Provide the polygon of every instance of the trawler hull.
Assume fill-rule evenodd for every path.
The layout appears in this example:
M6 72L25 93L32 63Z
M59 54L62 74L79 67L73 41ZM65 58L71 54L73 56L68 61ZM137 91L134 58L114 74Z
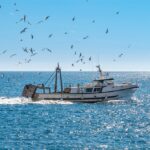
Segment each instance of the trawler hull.
M89 103L100 102L112 100L125 99L131 98L131 97L135 91L136 89L136 87L132 87L132 88L116 90L117 91L111 91L99 93L59 93L43 94L39 94L37 93L31 98L36 101L39 100L59 100L75 102L82 102Z

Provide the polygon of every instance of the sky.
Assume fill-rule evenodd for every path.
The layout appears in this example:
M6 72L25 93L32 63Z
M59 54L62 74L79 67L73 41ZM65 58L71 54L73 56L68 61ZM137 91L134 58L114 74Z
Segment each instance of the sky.
M96 65L100 64L102 69L108 71L150 71L150 18L149 20L150 12L150 0L73 0L0 0L1 9L0 10L0 71L49 71L54 70L58 61L63 71L78 71L81 69L84 71L96 71ZM38 54L33 57L28 53L26 53L21 49L26 47L30 48L32 47ZM16 23L26 14L27 20L32 24L29 25L25 22ZM79 58L80 52L84 57L85 64L76 62ZM48 20L38 25L37 21L44 20L46 16L51 16ZM28 28L26 32L22 34L19 32L26 27ZM48 48L52 50L52 54L46 50L42 51L43 48ZM27 60L31 59L31 63L25 63L25 59ZM16 56L9 58L11 54L16 54ZM31 34L34 34L34 40L31 39ZM47 38L50 34L54 34L51 38ZM4 50L8 50L5 54L1 54ZM90 37L85 40L82 39L86 36ZM123 53L123 57L117 57L122 53ZM75 21L71 21L73 17L75 17ZM91 57L92 61L88 61L89 57ZM73 49L70 48L71 45L74 45ZM108 27L108 34L105 33ZM18 8L18 12L14 11ZM116 12L120 12L117 16ZM91 22L95 19L95 23ZM63 34L67 31L67 35ZM73 63L75 67L71 67ZM20 39L24 40L21 43ZM77 54L75 56L75 50Z

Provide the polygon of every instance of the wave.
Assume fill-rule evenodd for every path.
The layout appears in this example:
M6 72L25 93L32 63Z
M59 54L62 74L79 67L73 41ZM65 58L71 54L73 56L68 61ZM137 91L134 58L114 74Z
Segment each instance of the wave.
M0 105L9 105L24 104L44 104L42 105L47 104L65 104L63 105L68 104L72 104L74 103L69 101L55 100L46 100L32 101L32 99L31 98L17 97L12 98L10 97L11 98L7 97L0 97ZM127 103L132 101L133 102L140 103L140 100L136 97L135 96L133 97L129 100L120 100L122 99L111 100L104 102L99 102L102 103L110 103L114 104L121 103Z
M74 104L72 102L57 100L45 100L33 101L29 98L17 97L12 98L4 97L0 97L0 105L13 105L20 104L18 105L23 104Z

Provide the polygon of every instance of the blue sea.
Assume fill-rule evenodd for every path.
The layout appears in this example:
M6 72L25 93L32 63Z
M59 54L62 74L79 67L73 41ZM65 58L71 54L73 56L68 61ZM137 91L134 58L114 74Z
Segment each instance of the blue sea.
M0 72L0 149L49 149L64 150L77 149L82 150L105 149L122 149L126 150L131 149L150 149L150 73L146 72L110 72L109 75L114 78L117 83L128 82L136 83L139 85L139 89L134 94L132 98L127 100L121 99L117 101L113 101L102 103L87 104L56 101L48 101L44 100L37 102L33 102L29 99L21 98L22 90L25 84L31 83L34 84L45 83L48 78L52 73L50 72ZM66 85L71 84L75 86L78 82L82 84L87 83L99 75L95 72L63 72L63 83ZM53 82L51 84L53 88Z

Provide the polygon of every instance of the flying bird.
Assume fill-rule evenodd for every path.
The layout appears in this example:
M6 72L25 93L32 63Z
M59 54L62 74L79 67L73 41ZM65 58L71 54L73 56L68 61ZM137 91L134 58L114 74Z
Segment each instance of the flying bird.
M80 53L79 56L80 58L82 55L82 53Z
M117 10L116 15L119 15L120 12L118 11Z
M89 57L89 61L91 61L91 57Z
M51 38L53 35L54 34L51 34L47 37Z
M30 63L31 61L31 59L25 59L25 63Z
M117 57L121 58L123 55L123 53L122 53Z
M75 21L76 18L74 17L73 16L72 21Z
M28 49L26 48L22 48L24 52L28 53Z
M67 35L69 33L66 32L63 34Z
M11 56L10 54L10 58L14 57L15 55L16 57L16 54L12 54Z
M24 29L20 31L20 35L21 34L25 32L26 32L27 28L24 28Z
M41 21L38 21L37 24L39 24L43 23L42 19Z
M32 54L31 57L32 57L38 54L37 52L36 52Z
M46 50L50 52L51 53L53 51L47 48Z
M86 36L82 38L84 39L84 40L89 38L89 36Z
M14 10L17 12L19 12L19 10L17 9Z
M43 48L42 51L46 50L50 52L51 54L52 52L53 51L48 48Z
M22 21L26 22L26 18L27 18L25 14L22 19L21 17L21 21Z
M95 23L95 20L92 20L92 23Z
M105 32L107 35L109 32L108 27Z
M4 54L8 51L6 50L5 50L1 53Z
M70 47L72 50L74 47L73 43Z
M51 17L49 16L47 16L46 15L45 20L47 20Z
M74 64L72 64L72 67L74 67Z
M34 51L33 48L28 49L30 50L31 54L34 54L35 49Z
M32 33L31 35L31 39L34 39L34 37Z
M29 22L28 20L28 25L33 25Z

